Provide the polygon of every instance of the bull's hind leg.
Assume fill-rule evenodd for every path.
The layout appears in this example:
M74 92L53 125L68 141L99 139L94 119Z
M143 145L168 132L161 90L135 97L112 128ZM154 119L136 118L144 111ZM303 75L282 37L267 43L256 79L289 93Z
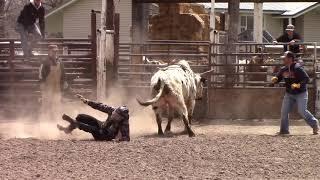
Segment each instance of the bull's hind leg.
M155 106L154 105L153 109L155 113L157 123L158 127L158 135L164 135L162 128L162 120L161 113L162 113L159 109L159 107Z
M195 135L189 124L188 119L186 115L184 115L182 116L183 120L183 121L185 125L185 127L188 133L189 137L194 137Z
M165 133L171 133L171 124L174 117L174 109L171 107L169 107L168 110L168 123L165 130Z
M190 137L194 137L195 135L193 131L190 126L188 118L188 111L185 104L183 103L178 102L177 106L176 107L176 108L182 116L182 119L184 123L185 127L186 130L189 136Z
M188 104L188 116L189 124L191 125L192 124L193 116L194 109L195 105L195 100L190 100L190 102Z

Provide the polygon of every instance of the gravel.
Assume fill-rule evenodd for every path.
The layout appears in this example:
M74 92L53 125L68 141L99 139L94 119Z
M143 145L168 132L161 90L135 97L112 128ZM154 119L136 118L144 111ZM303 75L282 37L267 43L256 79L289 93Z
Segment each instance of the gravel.
M292 136L274 136L278 126L263 127L247 126L218 125L198 126L194 128L198 135L194 138L190 138L186 135L176 134L172 137L158 137L152 134L139 135L130 142L126 143L108 142L96 142L89 139L78 140L72 139L56 140L34 139L30 138L24 139L0 139L0 179L319 179L320 165L320 137L311 135L311 131L308 127L302 126L292 127L295 132ZM261 129L261 133L257 133L257 129ZM235 133L239 131L246 133Z

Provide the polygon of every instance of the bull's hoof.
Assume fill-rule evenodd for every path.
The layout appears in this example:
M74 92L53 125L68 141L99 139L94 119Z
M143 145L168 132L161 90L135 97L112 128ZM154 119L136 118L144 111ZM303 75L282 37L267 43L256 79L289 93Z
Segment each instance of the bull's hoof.
M180 133L183 135L189 134L189 132L186 128Z
M165 133L170 133L171 132L171 128L167 127L166 126Z
M158 132L159 137L160 136L164 136L164 134L161 130L161 132Z
M172 131L170 130L166 130L165 133L166 136L171 137L174 135Z
M189 137L195 137L195 136L194 132L190 132L188 133Z

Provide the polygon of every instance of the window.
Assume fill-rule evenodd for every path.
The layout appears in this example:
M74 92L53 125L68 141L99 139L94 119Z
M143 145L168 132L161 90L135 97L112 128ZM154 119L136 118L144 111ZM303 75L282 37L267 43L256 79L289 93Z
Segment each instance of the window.
M241 16L240 19L240 32L243 32L247 30L253 30L254 23L254 19L253 16Z

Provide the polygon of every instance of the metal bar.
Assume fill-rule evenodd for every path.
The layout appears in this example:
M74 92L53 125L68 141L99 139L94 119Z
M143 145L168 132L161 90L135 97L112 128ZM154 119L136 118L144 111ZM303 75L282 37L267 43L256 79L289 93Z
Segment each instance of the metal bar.
M200 55L202 54L167 54L169 53L165 54L159 54L161 53L157 54L156 53L154 54L134 54L126 53L128 54L121 53L118 55L123 56L188 56L192 57L190 56L195 57L205 57L209 56L206 54Z
M189 45L200 45L198 44L205 46L209 46L209 43L192 43L194 42L186 43L172 43L168 42L170 43L122 43L119 45L138 45L136 46L141 45L158 45L156 46L161 45L178 45L176 46L180 45L182 46Z
M152 43L199 43L201 44L206 43L210 43L210 41L194 41L178 40L149 40L145 42Z
M317 50L316 46L317 48L317 43L314 43L314 58L313 62L314 64L313 68L314 74L314 79L313 83L314 87L314 91L313 95L314 101L314 111L316 115L317 113L317 101L318 103L317 98L318 94L317 79Z
M212 1L210 0L133 0L134 3L209 3ZM240 0L240 2L254 2L258 3L269 2L303 2L313 2L316 0L297 0L299 1L291 0ZM231 0L215 0L216 3L220 3L222 2L226 3L230 1Z

